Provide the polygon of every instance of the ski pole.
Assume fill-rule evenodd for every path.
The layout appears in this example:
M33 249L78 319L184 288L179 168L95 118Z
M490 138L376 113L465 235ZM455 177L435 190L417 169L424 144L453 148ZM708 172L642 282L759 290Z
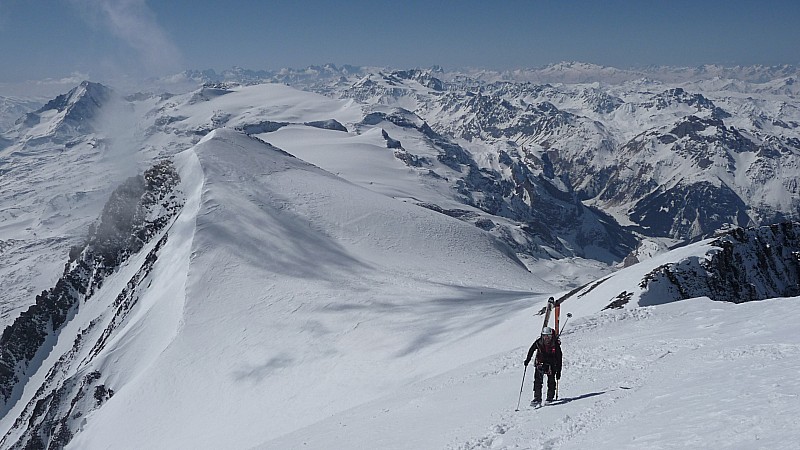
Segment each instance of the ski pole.
M515 411L519 411L519 406L521 401L521 397L524 387L524 382L526 374L527 369L527 365L525 365L522 381L522 384L520 390L517 407L516 407Z
M559 381L560 380L556 379L555 400L558 400L559 382Z

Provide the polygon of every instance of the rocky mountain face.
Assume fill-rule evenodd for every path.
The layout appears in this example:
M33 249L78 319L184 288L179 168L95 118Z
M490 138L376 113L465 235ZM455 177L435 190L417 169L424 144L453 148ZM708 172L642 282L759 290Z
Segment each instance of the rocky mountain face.
M76 133L88 133L93 131L91 124L103 105L107 103L113 95L113 91L102 84L85 81L67 93L61 95L50 101L36 111L27 114L16 122L29 127L37 126L42 120L42 116L48 112L59 114L61 117L55 129L50 130L54 135L65 128Z
M658 267L643 279L641 286L644 290L640 302L641 306L703 296L716 300L738 303L780 297L800 296L800 222L784 222L779 224L749 229L736 228L719 235L709 243L712 248L705 260L692 258Z
M167 239L166 228L182 207L182 194L175 191L179 178L171 162L165 161L149 169L142 175L128 179L113 192L96 223L92 225L85 241L71 249L63 274L53 287L38 295L35 302L4 330L0 339L0 411L6 414L19 399L23 387L51 350L64 324L82 308L103 285L107 277L151 241L157 241L139 269L119 296L113 312L105 312L91 323L98 330L84 329L76 336L72 350L61 356L15 423L14 428L0 440L2 448L61 448L69 441L74 422L80 420L81 416L102 404L113 392L97 382L101 374L95 371L65 378L68 368L88 361L74 361L74 355L81 347L93 345L93 355L100 351L136 301L135 291L152 267L157 258L159 249Z
M600 211L583 205L574 191L551 172L535 170L501 150L493 166L481 166L472 153L450 138L433 130L425 121L410 111L399 108L388 113L374 112L367 114L361 124L375 126L385 122L421 133L429 146L438 150L437 162L454 171L448 176L456 196L463 204L475 207L485 214L443 208L426 202L421 205L473 224L496 235L521 254L543 258L574 256L594 258L608 263L621 260L636 247L637 241L633 234L619 226L614 220ZM412 150L402 148L402 143L385 134L388 148L396 148L395 156L411 167L437 177L433 162L425 156L415 155ZM497 219L511 220L510 224Z

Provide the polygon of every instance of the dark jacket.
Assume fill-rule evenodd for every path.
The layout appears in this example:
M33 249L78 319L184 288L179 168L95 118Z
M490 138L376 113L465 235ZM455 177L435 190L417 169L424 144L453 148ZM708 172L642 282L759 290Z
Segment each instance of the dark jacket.
M559 339L555 339L550 345L546 345L540 337L533 343L528 352L525 364L526 365L531 361L534 351L536 351L535 367L542 369L546 372L551 372L560 375L562 364L562 352Z

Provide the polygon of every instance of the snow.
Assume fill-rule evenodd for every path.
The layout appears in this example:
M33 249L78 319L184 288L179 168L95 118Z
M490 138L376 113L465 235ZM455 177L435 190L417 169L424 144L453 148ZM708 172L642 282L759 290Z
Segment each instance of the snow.
M800 310L797 297L737 305L697 299L662 305L599 312L622 288L636 287L643 274L667 260L704 254L704 242L652 258L618 272L563 304L563 310L573 312L562 337L566 361L557 404L535 411L530 408L532 374L523 370L522 360L542 321L536 314L553 288L527 272L480 230L450 218L361 188L246 136L219 129L180 156L188 207L174 224L150 287L139 301L142 309L103 358L102 369L117 394L91 415L68 448L385 448L684 448L691 445L709 448L789 448L800 435L793 419L800 411L797 399L800 339L794 331ZM514 412L524 371L526 375L521 411Z
M358 187L238 133L218 129L193 149L205 174L187 276L179 274L181 263L157 277L139 303L184 302L176 335L163 350L151 340L168 334L164 331L139 332L109 354L103 369L117 375L108 380L118 393L89 419L85 429L72 442L75 449L125 445L130 448L167 447L247 447L379 397L401 386L451 369L450 362L439 357L444 351L460 358L486 354L494 350L494 324L505 322L508 312L524 308L553 288L530 273L491 236L468 224ZM165 297L158 285L179 276L187 277L185 293L153 301L149 295ZM168 244L184 248L189 232L169 239ZM176 322L161 318L162 327L173 333ZM252 426L252 417L258 417L259 427Z
M371 448L394 449L421 448L598 448L792 448L800 434L795 421L800 408L797 374L800 343L792 328L798 317L798 298L737 305L697 299L660 306L608 312L571 320L562 337L565 362L556 405L534 410L526 405L531 399L531 373L527 374L520 412L515 412L527 345L509 348L488 357L454 366L453 371L414 384L403 390L257 447L261 449L296 448ZM513 324L525 330L533 340L530 318Z
M699 298L668 304L638 307L641 278L661 264L686 258L702 258L709 248L706 241L663 254L657 242L641 248L643 262L611 274L612 268L592 261L576 259L521 262L506 246L474 226L415 205L431 199L444 208L465 206L444 200L448 187L433 179L423 179L388 150L381 130L424 157L426 147L419 134L388 123L357 129L364 112L357 103L326 98L279 85L235 87L204 102L193 94L171 98L159 112L187 116L166 132L147 135L145 154L187 149L176 156L187 204L168 231L168 238L132 312L96 358L70 368L75 374L98 370L115 395L88 416L68 448L82 449L201 448L398 448L793 448L798 439L800 339L796 332L800 297L736 305ZM0 274L13 279L9 286L52 285L53 272L34 273L37 264L61 267L55 251L67 247L63 229L86 225L100 207L70 196L75 190L97 198L109 189L100 175L84 176L87 168L73 176L83 190L52 182L53 191L26 199L19 209L52 201L45 211L22 211L0 227L8 236L28 238L27 230L49 231L54 240L23 257L23 244L13 243ZM558 404L534 411L526 406L531 397L532 374L521 363L542 322L537 313L547 297L583 285L562 307L573 314L562 337L566 359ZM99 317L98 331L109 321L108 309L153 246L152 242L113 275L68 325L10 413L0 419L0 436L4 435L56 360L72 346L75 335ZM96 152L83 144L57 159L42 155L21 169L26 176L49 177L60 166ZM258 135L270 146L231 129L265 120L291 122L275 132ZM322 130L302 123L332 118L347 125L349 132ZM19 176L9 192L24 200L27 189L41 187ZM622 310L603 309L624 289L634 295ZM225 117L227 125L190 144L215 118ZM642 125L625 125L627 104L614 113L623 135ZM526 376L521 411L515 412L523 372ZM745 168L754 155L741 153L736 167ZM491 167L493 160L478 147L481 162Z
M362 119L360 106L341 100L334 100L279 84L262 84L253 86L231 87L227 93L221 95L207 96L200 95L196 92L178 97L170 104L180 109L180 114L188 117L179 124L189 130L195 130L208 125L214 115L222 111L229 119L225 124L230 127L261 122L266 117L275 122L306 122L333 119L346 123Z

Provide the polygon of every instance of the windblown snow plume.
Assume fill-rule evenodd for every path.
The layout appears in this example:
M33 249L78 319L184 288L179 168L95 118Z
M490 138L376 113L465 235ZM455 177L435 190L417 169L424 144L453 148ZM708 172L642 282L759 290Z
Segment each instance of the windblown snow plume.
M157 21L154 13L148 6L146 0L69 0L73 5L80 10L90 23L105 29L132 48L138 56L137 60L145 70L145 75L158 75L178 71L181 66L180 62L182 58L178 48Z

